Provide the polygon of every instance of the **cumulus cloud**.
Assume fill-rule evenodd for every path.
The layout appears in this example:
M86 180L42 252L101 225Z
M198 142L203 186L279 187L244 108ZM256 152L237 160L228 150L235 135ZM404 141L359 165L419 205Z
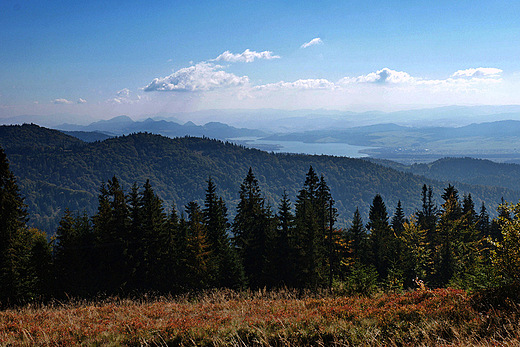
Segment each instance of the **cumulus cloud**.
M301 45L301 48L306 48L310 46L315 45L323 44L323 41L319 38L315 38L310 41Z
M265 51L261 52L251 51L247 48L243 53L235 54L231 53L230 51L226 51L213 60L216 61L239 62L244 62L248 63L252 62L256 59L264 59L269 60L276 59L280 59L280 56L276 55L272 55L273 52L269 51Z
M268 84L257 86L253 89L258 90L278 90L287 89L310 90L321 90L332 89L336 88L335 83L329 81L325 79L300 79L294 82L285 82L283 81L275 83Z
M125 88L117 92L117 97L122 98L128 98L130 96L130 92L131 92L129 89Z
M388 68L383 68L383 69L370 73L366 75L362 75L357 77L346 77L342 79L338 82L339 84L360 83L378 83L382 84L397 83L413 83L416 79L411 76L407 73L402 71L398 71L392 70Z
M452 76L452 77L459 78L472 78L491 77L495 77L501 74L503 70L496 68L485 68L479 67L481 68L472 68L463 70L459 70L455 72Z
M203 62L192 66L178 70L168 76L161 78L156 78L144 88L144 92L157 91L185 91L189 92L198 91L207 91L219 88L243 86L249 84L249 78L245 76L240 77L222 70L222 66L209 63Z
M60 99L56 99L52 101L52 103L57 104L72 104L73 102L63 98L58 98Z
M87 103L87 101L81 98L79 98L76 103L79 104Z

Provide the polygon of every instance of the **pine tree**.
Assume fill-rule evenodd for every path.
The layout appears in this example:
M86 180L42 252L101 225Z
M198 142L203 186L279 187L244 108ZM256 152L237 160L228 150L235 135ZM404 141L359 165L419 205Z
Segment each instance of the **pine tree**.
M277 287L285 285L290 286L294 285L295 280L294 276L295 256L296 256L293 243L294 221L294 216L291 210L291 203L285 190L284 191L278 209L276 216L277 227L276 227L272 237L269 241L269 248L270 252L268 268L269 277L272 281L272 286Z
M262 287L266 285L268 281L265 277L266 267L267 247L268 237L271 225L270 220L272 217L268 213L265 207L265 202L261 194L258 182L250 168L246 177L241 185L240 192L240 200L237 207L237 213L234 219L232 230L234 234L234 243L242 260L246 277L250 287L255 288Z
M435 236L436 231L437 215L437 208L434 202L433 195L433 190L431 186L427 187L425 183L422 188L421 198L422 204L422 209L416 212L419 225L421 229L426 230L428 239L428 242L433 243Z
M410 221L406 221L403 225L403 229L399 237L401 242L402 248L401 255L400 266L405 276L405 281L404 283L406 287L414 287L414 279L424 280L427 278L430 267L431 258L429 246L427 242L427 232L421 226L413 216Z
M97 278L98 291L104 291L112 294L124 289L126 282L130 276L126 265L128 261L126 257L126 244L128 237L128 229L130 221L128 208L125 194L117 178L114 176L106 185L102 184L98 198L99 203L98 208L98 213L92 217L94 226L93 230L96 244L96 252Z
M480 237L483 238L490 236L490 224L489 215L485 206L484 202L482 202L480 212L478 216L477 225L477 229L480 233Z
M387 211L381 195L376 194L371 205L369 215L369 221L367 224L367 230L369 230L372 255L374 264L381 280L386 279L389 273L389 269L393 266L396 261L398 256L396 246L396 239L389 225Z
M44 269L51 266L50 259L46 258L50 251L49 246L41 232L26 227L27 218L26 207L20 194L14 175L10 170L6 154L0 146L0 306L10 303L21 303L33 300L42 295L41 291L46 290L46 274Z
M170 258L173 262L172 267L173 274L171 278L172 280L172 287L174 291L181 292L190 289L189 277L190 269L188 264L190 256L188 223L182 215L180 221L175 210L173 208L168 221L168 228L173 235L173 248L172 253L174 256Z
M140 199L142 206L140 215L141 223L141 231L142 237L140 241L144 248L144 261L142 265L144 269L143 273L144 277L141 280L145 288L155 290L169 291L163 280L165 275L167 276L170 270L167 265L171 252L173 236L166 228L167 221L161 199L155 194L148 179L144 184Z
M441 207L442 209L437 227L437 238L434 240L436 249L435 250L436 279L439 285L445 285L452 277L455 271L455 245L457 234L462 228L462 209L458 197L458 191L450 184L445 190L442 196L444 202Z
M363 264L368 264L370 257L371 259L370 252L367 241L367 233L366 233L359 209L360 208L356 208L353 217L351 224L347 231L347 239L349 243L350 252L349 256L352 260L353 264L359 262Z
M210 246L212 267L215 273L213 274L214 281L212 285L218 287L239 288L244 285L243 269L234 249L231 248L229 237L227 232L229 225L226 206L222 198L216 195L216 187L211 177L207 180L208 186L206 190L206 195L203 212L203 218L207 233Z
M466 219L467 223L472 224L473 224L477 223L478 219L478 217L476 213L473 200L471 194L469 193L468 195L464 195L463 198L462 212Z
M295 207L295 240L298 247L298 258L296 268L297 284L301 286L315 288L324 283L320 281L318 270L319 263L323 255L321 247L324 241L320 239L320 218L319 211L317 210L318 190L319 179L311 165L306 176L303 188L299 192Z
M392 219L391 224L393 230L397 237L402 233L404 226L404 224L406 221L403 210L401 205L401 201L399 199L396 209L395 213Z
M189 269L188 280L189 283L192 288L201 289L208 288L214 280L210 276L215 273L210 262L211 256L211 250L207 235L206 229L203 222L203 217L201 209L197 203L192 201L185 206L186 213L188 218L187 222L188 232L188 247L189 251L187 263Z

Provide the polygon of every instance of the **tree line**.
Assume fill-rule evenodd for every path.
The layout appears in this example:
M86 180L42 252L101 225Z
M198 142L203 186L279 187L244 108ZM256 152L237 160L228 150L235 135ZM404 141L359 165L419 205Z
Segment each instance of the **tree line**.
M470 193L461 200L455 187L449 185L441 196L443 203L437 207L431 187L424 185L420 194L423 207L407 219L399 201L391 219L381 195L376 194L372 202L367 223L362 220L359 210L355 211L349 227L344 229L334 227L338 213L329 187L324 177L310 167L293 204L285 193L276 206L271 206L264 196L251 167L241 185L235 217L230 220L224 199L217 194L216 184L210 176L206 182L204 203L189 202L180 213L174 209L167 211L148 180L141 188L136 183L126 192L115 175L100 187L97 212L93 215L66 210L53 237L48 241L43 233L26 225L27 215L23 201L4 152L0 150L0 304L5 305L55 297L93 297L100 293L126 295L142 293L175 293L225 287L234 289L287 287L305 289L332 288L350 293L368 294L377 288L396 290L414 287L420 280L431 287L454 286L467 289L476 289L513 283L518 284L520 271L519 236L520 205L501 203L498 217L491 221L483 203L477 213Z

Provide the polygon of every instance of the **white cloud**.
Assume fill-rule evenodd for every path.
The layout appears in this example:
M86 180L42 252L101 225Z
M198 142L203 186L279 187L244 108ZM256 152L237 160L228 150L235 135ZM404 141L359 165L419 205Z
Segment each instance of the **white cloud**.
M73 102L63 98L58 98L60 99L56 99L52 101L52 103L57 104L72 104Z
M487 77L487 76L491 77L495 77L501 74L503 70L496 68L485 68L479 67L481 68L472 68L464 70L459 70L455 72L452 76L452 77L461 78L459 77L466 78L472 78Z
M117 97L122 98L128 98L130 96L130 92L131 92L129 89L125 88L117 92Z
M319 38L315 38L310 41L301 45L301 48L306 48L310 46L315 45L323 44L323 41Z
M252 63L256 59L264 59L268 60L275 59L280 59L280 56L276 55L272 55L273 52L269 51L265 51L261 52L251 51L247 48L243 53L235 54L231 53L230 51L226 51L213 60L216 61L240 62Z
M286 82L282 81L280 82L263 85L257 86L253 89L258 90L280 90L284 89L313 90L330 90L336 88L335 83L329 81L325 79L300 79L294 82Z
M411 76L407 73L402 71L398 71L392 70L388 68L383 68L383 69L370 73L366 75L362 75L357 77L345 77L338 82L339 84L343 85L351 83L379 83L383 84L392 83L414 83L416 79Z
M87 103L87 101L81 98L79 98L76 103L78 104L82 104Z
M207 91L219 88L243 86L249 84L249 78L245 76L240 77L222 70L222 66L209 63L203 62L192 66L178 70L170 75L163 78L156 78L145 87L144 91L148 92L153 91Z

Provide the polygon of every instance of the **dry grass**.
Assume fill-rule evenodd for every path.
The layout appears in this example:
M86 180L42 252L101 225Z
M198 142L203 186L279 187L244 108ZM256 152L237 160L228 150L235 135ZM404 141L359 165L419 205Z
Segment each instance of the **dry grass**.
M80 302L64 304L57 303L40 307L30 306L0 312L0 346L265 346L441 346L489 346L520 345L520 315L519 310L478 312L470 306L470 297L463 291L448 289L409 292L401 294L379 294L371 298L359 297L337 297L329 295L305 295L301 297L292 291L241 293L225 290L216 291L193 297L146 300L111 299L95 303Z

